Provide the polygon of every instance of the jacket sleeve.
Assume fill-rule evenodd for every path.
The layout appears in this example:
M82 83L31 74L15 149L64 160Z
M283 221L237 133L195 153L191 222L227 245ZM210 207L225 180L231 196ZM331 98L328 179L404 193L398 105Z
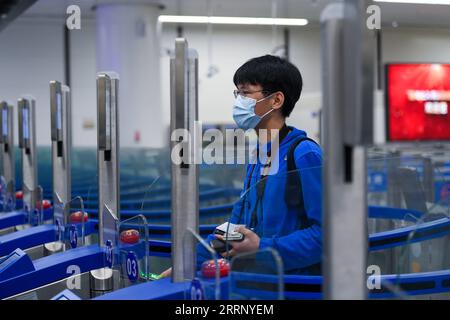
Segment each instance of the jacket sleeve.
M296 164L297 168L301 168L300 172L305 210L310 223L310 227L292 233L281 237L261 238L260 243L260 249L271 247L277 250L283 260L285 272L286 271L302 268L316 264L321 261L322 251L322 173L322 158L320 153L315 151L311 151L296 158Z

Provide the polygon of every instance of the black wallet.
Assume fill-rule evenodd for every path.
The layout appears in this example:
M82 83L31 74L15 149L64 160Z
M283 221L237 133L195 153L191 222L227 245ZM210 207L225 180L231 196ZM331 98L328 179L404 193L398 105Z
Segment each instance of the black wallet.
M212 240L211 242L211 246L216 252L221 253L226 252L227 250L227 246L225 241L221 240L216 238L217 239ZM228 242L234 241L236 242L240 242L244 240L245 236L243 234L242 237L240 240L229 240ZM229 242L228 244L228 250L232 250L232 246ZM220 234L219 232L215 232L216 234Z
M224 241L217 239L215 239L211 241L211 246L216 252L221 253L226 252L226 244ZM229 249L233 248L232 247L229 243Z

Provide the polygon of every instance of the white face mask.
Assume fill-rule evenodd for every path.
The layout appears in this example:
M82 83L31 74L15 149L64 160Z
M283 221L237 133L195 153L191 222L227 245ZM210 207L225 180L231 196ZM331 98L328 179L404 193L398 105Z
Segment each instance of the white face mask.
M233 109L233 117L238 127L244 130L254 129L262 120L265 117L269 114L274 110L273 108L263 115L259 116L255 114L255 108L256 104L267 99L272 96L266 97L258 101L255 99L239 95L238 96L235 101Z

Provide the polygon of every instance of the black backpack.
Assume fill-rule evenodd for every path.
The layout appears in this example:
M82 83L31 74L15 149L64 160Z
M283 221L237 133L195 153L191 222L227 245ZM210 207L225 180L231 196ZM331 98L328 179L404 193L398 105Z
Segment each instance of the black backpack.
M297 171L298 174L292 174L297 170L295 160L295 151L298 145L305 141L310 141L317 144L315 141L307 137L301 137L295 141L290 147L287 154L287 174L285 193L285 201L288 207L298 208L297 209L300 214L301 229L309 228L310 225L307 216L305 215L304 204L303 191L301 181L301 172Z

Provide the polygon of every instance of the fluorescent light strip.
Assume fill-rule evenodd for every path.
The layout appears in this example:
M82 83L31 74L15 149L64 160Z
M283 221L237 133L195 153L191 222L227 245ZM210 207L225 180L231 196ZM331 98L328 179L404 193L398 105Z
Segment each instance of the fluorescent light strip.
M376 2L396 3L412 4L416 4L441 5L450 5L450 0L373 0Z
M265 18L243 17L218 17L210 16L212 17L204 16L184 16L166 15L162 15L158 17L159 22L166 23L190 23L205 24L209 23L214 24L223 24L246 25L264 25L295 26L304 26L308 24L308 19L277 18Z

